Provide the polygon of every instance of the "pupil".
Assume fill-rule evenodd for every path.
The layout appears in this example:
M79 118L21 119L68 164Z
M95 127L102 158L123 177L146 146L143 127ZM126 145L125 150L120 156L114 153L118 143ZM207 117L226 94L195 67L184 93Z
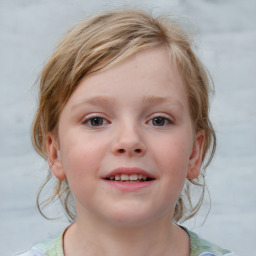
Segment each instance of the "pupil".
M165 121L164 118L160 117L157 117L153 119L153 124L156 126L163 126Z
M98 117L94 117L96 118L91 119L91 125L94 126L99 126L103 124L103 119Z

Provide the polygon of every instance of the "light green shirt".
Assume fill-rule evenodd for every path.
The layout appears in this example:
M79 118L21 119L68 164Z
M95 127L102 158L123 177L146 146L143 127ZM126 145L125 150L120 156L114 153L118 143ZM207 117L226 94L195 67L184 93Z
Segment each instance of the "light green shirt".
M220 248L220 247L205 240L200 238L198 235L182 227L189 235L190 239L190 256L235 256L235 254L234 254L229 251L225 249ZM64 256L63 249L63 236L64 232L58 236L54 239L48 240L37 245L27 252L17 255L20 256Z

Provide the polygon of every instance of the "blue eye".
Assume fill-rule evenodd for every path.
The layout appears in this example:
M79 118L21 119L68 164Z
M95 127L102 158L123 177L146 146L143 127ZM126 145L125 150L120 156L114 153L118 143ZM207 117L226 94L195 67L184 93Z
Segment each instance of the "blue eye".
M151 121L150 119L150 124L151 122L153 126L164 126L171 123L172 122L168 119L163 117L157 117L153 118Z
M103 118L101 117L96 117L98 116L94 117L88 119L83 122L83 124L88 124L90 126L95 126L93 127L97 126L101 126L105 124L106 124L107 121Z

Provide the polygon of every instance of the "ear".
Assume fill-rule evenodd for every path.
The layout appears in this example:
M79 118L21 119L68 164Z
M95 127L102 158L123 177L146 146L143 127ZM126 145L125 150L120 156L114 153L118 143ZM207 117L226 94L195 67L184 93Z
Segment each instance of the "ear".
M197 178L199 175L202 162L202 158L203 150L205 139L205 132L203 131L199 131L196 135L194 141L193 148L190 156L188 170L187 174L187 178L191 180Z
M66 178L66 175L63 166L60 153L59 144L56 138L57 137L52 134L48 134L46 144L47 148L48 158L48 163L52 172L54 176L60 180L62 180Z

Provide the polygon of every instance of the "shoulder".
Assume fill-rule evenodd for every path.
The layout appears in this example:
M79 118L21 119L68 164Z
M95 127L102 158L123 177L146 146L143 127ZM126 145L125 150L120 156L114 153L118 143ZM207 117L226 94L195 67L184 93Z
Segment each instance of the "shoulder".
M64 256L63 252L62 243L63 231L61 234L56 237L52 239L47 240L38 244L33 247L28 251L24 253L16 255L19 256Z
M190 244L191 256L236 256L235 254L228 250L220 247L219 246L208 241L199 237L198 235L191 231L187 230L188 229L181 227L189 234L190 240Z
M46 256L39 248L33 247L33 248L26 252L16 255L17 256Z

